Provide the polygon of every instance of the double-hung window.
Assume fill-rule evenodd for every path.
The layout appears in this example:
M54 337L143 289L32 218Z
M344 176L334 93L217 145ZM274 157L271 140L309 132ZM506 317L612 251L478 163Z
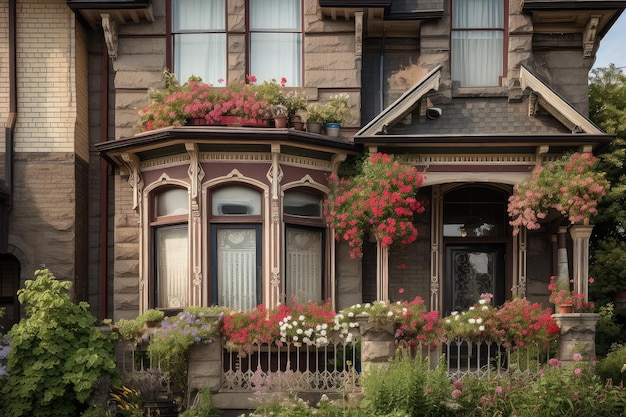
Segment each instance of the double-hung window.
M227 53L225 0L172 0L172 27L174 66L173 70L180 82L184 82L192 75L201 77L204 82L217 85L219 80L227 78Z
M293 301L300 302L318 302L324 299L324 290L325 262L324 251L325 229L323 225L321 213L321 196L304 191L295 190L285 192L283 211L285 222L285 292L288 303Z
M250 4L250 72L259 80L279 79L285 77L287 81L286 86L302 86L302 0L252 0Z
M503 0L452 0L452 52L451 61L453 82L458 82L460 87L488 87L500 85L500 78L503 74L504 32L504 5Z
M261 239L262 219L262 204L261 193L254 189L238 185L216 189L211 194L211 223L210 228L211 250L211 304L247 311L262 303L262 243Z
M151 304L156 308L181 308L189 304L189 233L188 228L189 198L187 189L179 188L170 188L155 195L153 199L154 203L151 225L154 245L154 280Z

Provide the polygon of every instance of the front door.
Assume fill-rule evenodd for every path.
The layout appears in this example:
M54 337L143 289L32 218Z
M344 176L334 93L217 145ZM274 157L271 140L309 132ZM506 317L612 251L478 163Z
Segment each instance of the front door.
M479 301L481 293L489 293L493 295L492 304L497 305L504 303L505 285L505 271L504 264L505 244L497 243L490 244L451 244L446 246L446 287L444 305L446 315L453 311L464 311Z

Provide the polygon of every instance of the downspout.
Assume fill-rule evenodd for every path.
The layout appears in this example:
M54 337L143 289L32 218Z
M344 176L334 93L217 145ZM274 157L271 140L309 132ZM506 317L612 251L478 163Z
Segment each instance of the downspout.
M17 117L17 87L16 72L17 60L16 33L17 29L16 16L16 0L9 0L9 24L8 29L9 45L9 114L5 126L5 170L4 177L6 182L5 186L5 190L0 190L7 194L3 209L4 210L3 217L4 223L0 229L2 230L2 236L0 236L0 248L5 251L8 249L9 215L13 206L13 198L12 191L14 183L13 166L13 148L14 130Z
M100 158L100 259L100 318L105 319L107 315L108 291L108 287L107 283L108 279L108 213L108 164L104 159ZM108 50L105 43L103 49L102 65L101 130L101 142L106 142L108 139L108 104L109 84L108 80L109 74L108 72L109 64Z

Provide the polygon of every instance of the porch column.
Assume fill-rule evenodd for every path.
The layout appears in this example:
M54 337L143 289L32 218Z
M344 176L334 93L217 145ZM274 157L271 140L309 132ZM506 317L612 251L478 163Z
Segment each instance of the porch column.
M567 227L559 227L557 237L557 282L559 285L559 287L567 285L569 289L569 278L570 280L568 265L568 260L566 239L567 235Z
M570 234L573 240L573 270L574 290L581 294L584 294L584 301L588 303L588 285L589 245L589 241L594 225L572 225L570 229Z
M382 247L380 239L377 239L377 300L387 301L389 300L388 289L389 273L388 267L389 251L389 247Z

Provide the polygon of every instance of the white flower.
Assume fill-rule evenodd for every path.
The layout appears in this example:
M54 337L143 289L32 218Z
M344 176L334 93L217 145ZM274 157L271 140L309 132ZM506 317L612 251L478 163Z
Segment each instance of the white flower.
M472 318L471 318L467 321L471 324L475 324L476 322L476 320Z
M323 323L322 325L322 329L327 329L328 326L327 323Z
M446 319L445 323L446 322L447 323L451 323L451 320L450 319Z
M294 320L293 323L292 321L293 326L297 326L298 324L298 322Z
M482 324L482 318L478 318L476 321L476 323L480 324L481 322Z
M388 317L392 317L393 316L393 312L391 311L390 310L387 314Z
M458 311L452 311L451 314L453 316L455 316L459 314Z
M304 315L300 315L298 319L299 321L303 321L305 320L305 316Z
M486 303L486 300L484 299L480 299L479 301L479 305L480 304L482 305Z
M298 341L299 340L298 336L294 335L292 338L293 341Z
M468 308L470 309L468 310L473 311L475 309L474 306L472 306Z
M485 326L484 325L480 325L482 326L479 326L479 331L481 331L481 332L485 330Z
M353 312L349 312L348 315L348 317L354 317L354 313Z
M300 328L299 327L296 331L297 334L302 334L303 332L304 331Z
M326 336L327 333L326 330L323 330L319 333L323 336Z

